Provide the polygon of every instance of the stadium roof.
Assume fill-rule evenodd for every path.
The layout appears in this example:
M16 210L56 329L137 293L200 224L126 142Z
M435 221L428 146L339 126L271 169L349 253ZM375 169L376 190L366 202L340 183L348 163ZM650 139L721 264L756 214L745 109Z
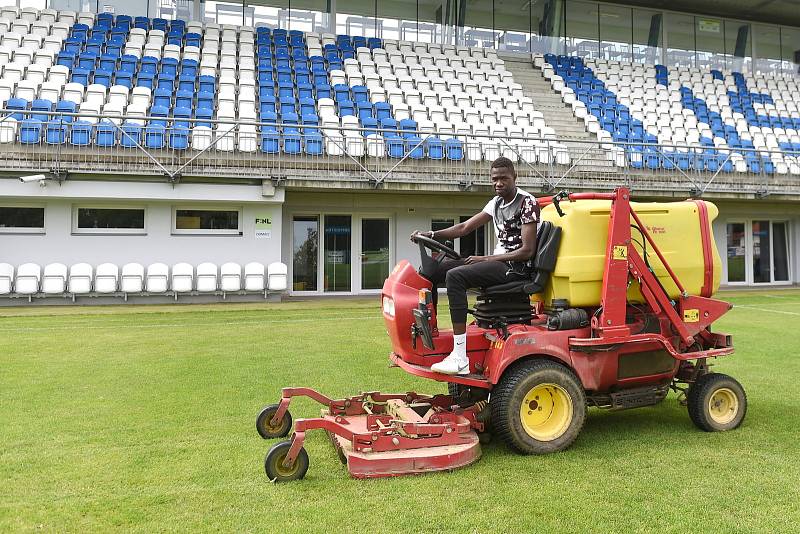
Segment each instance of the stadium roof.
M758 22L786 25L800 26L800 1L796 0L654 0L619 0L611 3L650 8L658 8L673 11L680 11L713 16L735 18Z

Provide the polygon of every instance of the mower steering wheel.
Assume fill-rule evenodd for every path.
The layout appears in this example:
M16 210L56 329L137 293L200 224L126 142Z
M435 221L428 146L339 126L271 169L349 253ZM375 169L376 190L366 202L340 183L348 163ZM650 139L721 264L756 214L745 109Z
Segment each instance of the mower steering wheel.
M430 237L421 234L417 234L412 237L412 241L421 246L437 252L441 252L445 257L456 260L462 259L461 258L460 254L450 247Z

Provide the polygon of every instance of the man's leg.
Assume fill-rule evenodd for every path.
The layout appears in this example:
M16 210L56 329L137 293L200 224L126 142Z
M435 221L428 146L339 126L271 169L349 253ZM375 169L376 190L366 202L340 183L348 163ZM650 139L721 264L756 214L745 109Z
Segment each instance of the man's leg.
M467 374L469 363L466 352L467 293L468 288L489 286L520 278L520 276L514 273L507 275L509 268L504 262L494 261L488 261L479 263L459 266L448 270L445 277L454 335L454 348L452 353L444 360L432 366L432 370L448 374Z
M446 259L439 264L438 264L437 268L430 278L433 285L432 290L432 301L434 309L438 309L438 289L446 280L446 275L451 269L465 265L465 260L461 259L460 260Z

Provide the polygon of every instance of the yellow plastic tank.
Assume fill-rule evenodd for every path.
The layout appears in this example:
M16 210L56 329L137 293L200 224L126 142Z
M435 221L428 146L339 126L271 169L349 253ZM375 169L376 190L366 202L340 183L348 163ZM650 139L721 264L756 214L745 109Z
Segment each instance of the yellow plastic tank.
M542 210L542 220L549 221L563 229L557 262L550 281L540 297L547 306L555 299L567 299L571 305L580 308L600 305L611 201L601 200L580 200L575 202L562 202L561 207L566 216L560 217L551 204ZM706 256L713 262L713 279L711 295L719 289L721 275L721 262L714 240L711 224L718 214L718 209L713 203L701 201L707 207L707 230L711 246L710 253L704 256L700 209L695 201L660 203L631 203L632 208L646 226L661 252L688 293L694 295L701 295L705 279L705 266ZM647 256L651 266L671 298L678 298L679 291L656 254L648 243ZM628 290L628 302L643 303L638 283L633 281ZM642 256L641 234L633 227L630 232L636 248Z

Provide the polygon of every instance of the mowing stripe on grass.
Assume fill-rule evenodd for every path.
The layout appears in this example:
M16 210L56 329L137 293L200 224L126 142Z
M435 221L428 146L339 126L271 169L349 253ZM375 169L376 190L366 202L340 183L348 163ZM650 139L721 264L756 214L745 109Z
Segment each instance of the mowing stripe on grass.
M746 308L747 309L765 312L796 316L800 316L800 313L780 310L770 309L751 306L739 304L734 307L734 309Z
M266 325L309 322L342 321L341 315L334 317L321 317L302 319L272 319L257 321L204 322L188 323L131 324L95 325L81 325L80 329L92 329L96 330L109 329L144 329L175 328L180 327L187 328L213 326ZM0 328L0 333L12 333L17 332L74 330L76 325L60 325L54 326ZM374 314L367 315L348 315L347 319L380 319Z

